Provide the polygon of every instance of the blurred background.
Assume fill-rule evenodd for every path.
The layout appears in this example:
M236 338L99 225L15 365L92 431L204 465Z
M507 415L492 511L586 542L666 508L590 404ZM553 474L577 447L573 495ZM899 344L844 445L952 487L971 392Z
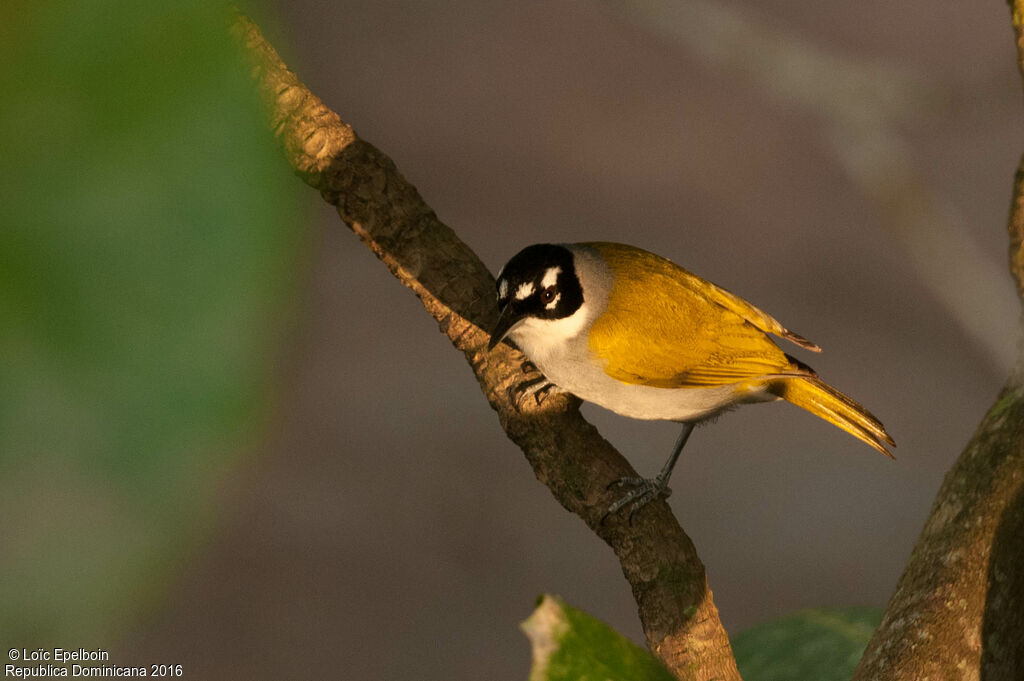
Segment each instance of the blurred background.
M0 410L0 642L8 647L102 647L119 663L183 663L186 678L526 678L529 646L517 628L541 592L553 592L642 642L631 594L610 551L535 480L523 456L504 436L470 372L417 302L289 170L274 146L215 2L60 0L49 3L7 2L0 12ZM696 432L674 477L671 506L699 549L724 623L731 632L806 607L886 604L945 472L995 397L1014 358L1019 308L1007 270L1005 222L1014 170L1023 146L1021 86L1005 3L903 2L819 3L805 0L453 2L295 0L247 7L299 77L363 136L390 155L431 206L495 271L522 246L539 241L620 240L658 252L755 303L826 350L798 355L880 417L899 444L893 463L826 423L786 404L743 408ZM583 411L644 475L657 472L675 439L676 425L630 421L587 405Z

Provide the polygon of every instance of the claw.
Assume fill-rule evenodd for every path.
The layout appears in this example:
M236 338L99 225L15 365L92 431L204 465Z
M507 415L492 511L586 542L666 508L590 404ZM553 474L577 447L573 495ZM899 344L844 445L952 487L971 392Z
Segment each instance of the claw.
M608 490L615 486L620 487L628 484L635 485L639 485L646 481L644 478L634 477L623 477L612 481L607 485L605 489Z
M552 383L549 382L539 388L533 393L537 406L540 406L545 398L553 391L558 392L558 388Z
M661 498L667 498L672 494L668 484L674 466L694 427L694 422L685 423L672 452L659 474L654 479L647 479L635 477L624 477L613 481L607 485L605 489L610 489L614 486L634 485L634 489L612 504L601 520L602 525L609 515L616 512L626 505L632 503L628 518L631 526L634 515L641 509L652 501Z
M659 476L652 479L625 477L613 481L606 486L606 489L631 485L635 487L625 494L611 505L606 513L602 516L601 523L603 524L608 517L631 503L628 519L630 526L636 513L651 502L661 498L668 498L671 494L671 490L667 485L667 481Z
M524 399L531 395L534 397L537 406L541 405L548 395L553 392L561 392L560 388L546 379L542 374L534 378L528 379L509 387L507 393L508 398L516 410L521 412L521 407ZM531 371L537 371L534 366ZM524 366L529 363L527 360Z
M556 389L554 384L550 381L542 376L535 378L528 379L509 387L508 392L508 398L517 412L521 412L522 400L532 394L536 400L539 408L544 397L552 390Z

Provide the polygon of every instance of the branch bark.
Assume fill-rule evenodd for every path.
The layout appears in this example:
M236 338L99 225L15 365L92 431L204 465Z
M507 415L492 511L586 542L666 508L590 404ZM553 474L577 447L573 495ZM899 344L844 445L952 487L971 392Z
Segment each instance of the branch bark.
M542 405L516 410L508 398L508 388L525 378L519 369L526 358L505 344L488 353L486 330L497 318L493 276L464 242L438 218L386 155L362 139L298 80L249 18L237 14L232 29L243 46L260 91L270 112L272 126L294 171L338 210L340 217L404 285L412 289L455 347L464 354L508 437L522 449L537 476L567 510L577 514L613 550L632 589L649 647L679 679L731 681L740 679L732 651L707 584L705 571L692 543L663 502L653 503L633 527L614 517L602 526L601 517L612 500L605 487L618 477L636 475L628 463L578 412L578 400L564 396L550 396Z
M1021 664L1024 583L1020 566L1024 561L1024 391L1015 379L1010 380L943 482L923 530L883 617L854 675L854 680L980 678L991 680L1020 678Z
M1016 365L992 408L944 480L927 521L884 616L855 673L854 680L965 678L1004 681L1024 678L1024 486L1024 363L1019 352ZM1016 174L1008 223L1010 272L1024 301L1024 159ZM1024 75L1024 0L1010 1L1020 69Z

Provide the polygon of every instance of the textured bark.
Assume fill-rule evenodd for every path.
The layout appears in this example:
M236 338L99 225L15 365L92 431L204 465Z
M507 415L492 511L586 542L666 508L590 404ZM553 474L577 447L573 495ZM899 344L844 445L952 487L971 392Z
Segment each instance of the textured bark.
M1010 269L1017 285L1018 294L1024 302L1024 160L1023 158L1016 174L1008 227L1010 244L1009 251ZM1024 0L1010 0L1011 16L1017 50L1018 68L1024 78ZM1017 373L1020 373L1022 363L1018 362Z
M286 66L250 20L237 15L233 29L243 46L271 115L272 126L294 171L336 208L341 218L405 286L413 290L456 348L463 352L508 436L523 450L535 473L565 508L576 514L613 549L632 588L649 647L678 678L726 681L740 679L730 645L706 582L705 571L693 545L664 502L651 503L632 528L617 516L602 525L602 515L614 498L605 487L619 477L636 474L626 461L578 412L578 400L562 395L549 397L542 405L527 404L521 413L509 401L508 388L526 378L519 370L525 358L505 344L488 353L486 329L497 319L493 277L468 246L435 215L386 155L365 141L305 87Z
M928 519L883 618L856 671L855 680L914 679L982 679L986 681L1007 681L1024 678L1024 381L1024 366L1019 353L1017 364L996 401L942 484ZM1024 296L1024 160L1016 173L1009 219L1009 266L1023 300ZM1024 75L1023 0L1011 1L1019 64Z
M965 450L946 477L920 537L883 618L856 671L854 679L984 679L992 681L1022 678L1021 654L1024 649L1022 563L1024 539L1024 390L1013 380L1003 390Z

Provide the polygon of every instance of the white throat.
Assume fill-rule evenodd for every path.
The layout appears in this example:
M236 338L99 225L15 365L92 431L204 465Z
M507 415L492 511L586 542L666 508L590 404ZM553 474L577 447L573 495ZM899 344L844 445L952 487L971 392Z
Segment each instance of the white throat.
M549 320L532 317L522 320L507 334L525 354L540 368L547 360L564 354L566 350L577 345L574 341L579 338L581 334L591 323L589 307L585 302L575 313L565 318Z

